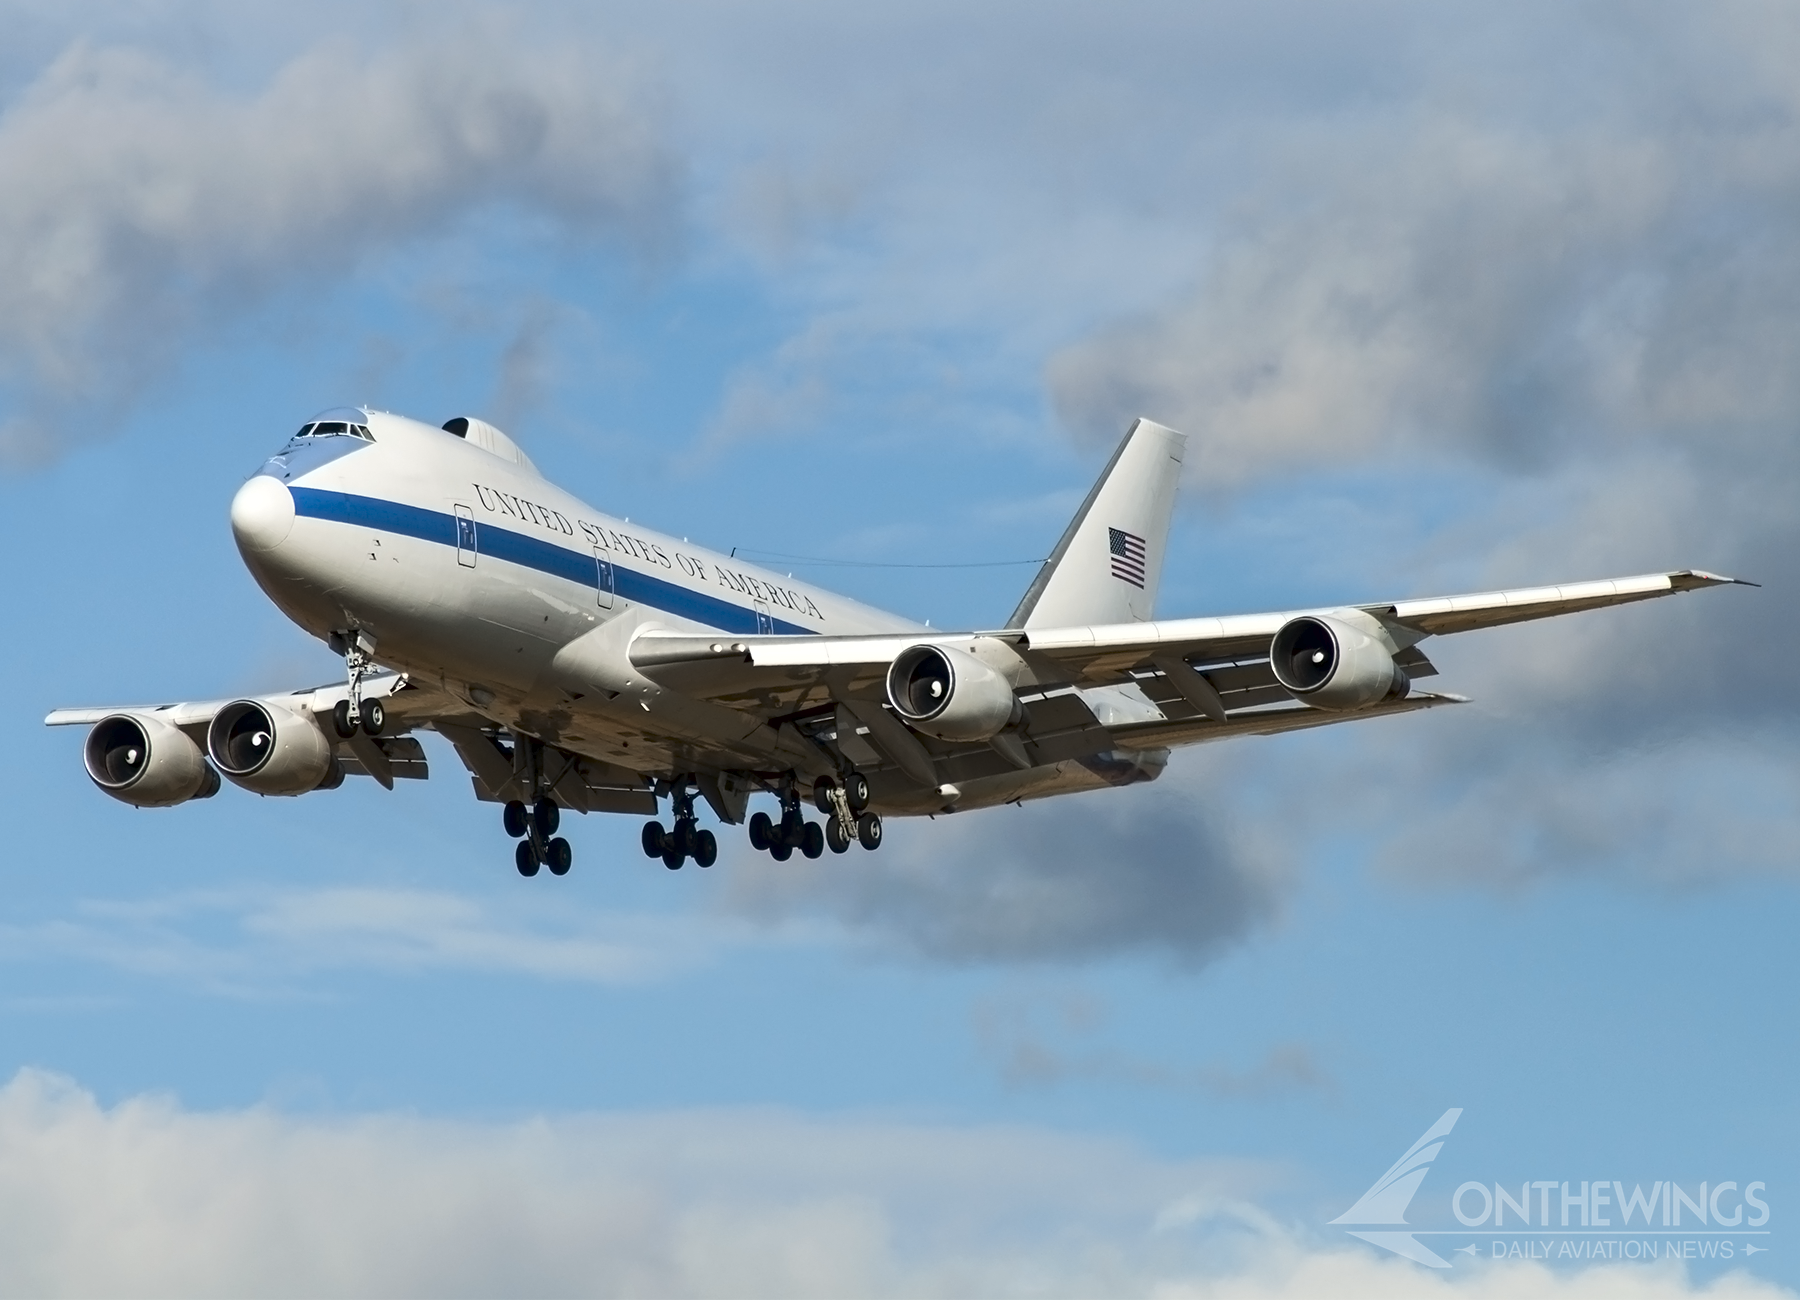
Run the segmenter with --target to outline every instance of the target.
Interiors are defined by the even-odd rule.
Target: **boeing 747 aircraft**
[[[1186,439],[1148,419],[1135,422],[1009,619],[992,630],[941,632],[596,511],[547,480],[509,436],[480,420],[458,417],[440,427],[360,407],[328,411],[308,423],[235,494],[229,518],[243,561],[276,606],[346,659],[343,683],[237,700],[53,711],[46,723],[88,725],[84,765],[102,792],[142,808],[212,798],[224,780],[263,795],[300,795],[366,776],[384,785],[428,775],[418,730],[437,731],[469,770],[477,799],[500,804],[521,875],[568,872],[573,850],[558,832],[563,810],[643,815],[642,848],[671,869],[716,861],[716,835],[698,825],[697,800],[778,860],[880,846],[884,816],[938,814],[1156,779],[1176,746],[1386,716],[1461,700],[1414,687],[1437,672],[1420,647],[1428,638],[1733,582],[1698,569],[1528,589],[1252,615],[1155,620],[1153,610]],[[778,816],[747,807],[759,792],[775,798]]]

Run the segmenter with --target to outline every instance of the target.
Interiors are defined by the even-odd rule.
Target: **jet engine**
[[[940,739],[955,741],[988,740],[1019,719],[1023,711],[1010,683],[999,672],[967,652],[946,646],[923,644],[905,650],[892,662],[887,677],[887,698],[900,717],[917,730]]]
[[[220,787],[219,774],[208,765],[199,747],[185,733],[161,719],[146,715],[116,714],[103,719],[91,729],[84,745],[84,762],[91,779],[104,793],[136,807],[165,807],[216,794]]]
[[[1362,620],[1375,621],[1360,611],[1345,611],[1343,616],[1299,616],[1288,621],[1276,633],[1271,644],[1271,665],[1278,683],[1304,704],[1331,711],[1350,711],[1365,708],[1385,699],[1405,697],[1411,682],[1394,661],[1392,648],[1375,631],[1358,625]]]
[[[253,700],[239,700],[219,709],[208,731],[208,750],[216,766],[235,784],[263,795],[296,795],[341,784],[344,773],[334,754],[334,746],[310,717],[303,717],[280,706]]]

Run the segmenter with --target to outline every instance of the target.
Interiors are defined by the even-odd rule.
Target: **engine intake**
[[[1287,621],[1276,633],[1271,644],[1271,665],[1278,683],[1301,702],[1317,708],[1336,711],[1354,711],[1391,698],[1403,698],[1410,689],[1410,680],[1394,661],[1392,648],[1369,630],[1345,617],[1304,615]]]
[[[91,729],[84,745],[84,762],[91,779],[104,793],[136,807],[165,807],[216,794],[220,787],[219,774],[208,765],[197,744],[179,729],[158,718],[119,713],[101,720]]]
[[[936,738],[954,741],[988,740],[1021,718],[1022,708],[1006,678],[975,656],[953,647],[925,644],[910,647],[895,658],[887,675],[887,695],[892,708],[913,728]]]
[[[334,755],[334,746],[310,717],[303,717],[279,706],[252,700],[240,700],[224,706],[215,716],[208,731],[208,751],[220,771],[237,785],[264,795],[296,795],[340,784],[343,772]]]

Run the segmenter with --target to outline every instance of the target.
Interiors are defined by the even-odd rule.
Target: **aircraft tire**
[[[815,860],[822,856],[825,850],[825,842],[823,832],[818,822],[810,822],[805,825],[800,848],[806,858]]]
[[[644,825],[641,834],[641,845],[646,856],[652,858],[662,857],[665,850],[666,833],[660,822],[652,820]]]
[[[835,854],[840,854],[847,851],[851,842],[838,819],[834,817],[825,824],[824,836],[827,847]]]
[[[369,701],[363,704],[361,712],[361,725],[364,732],[371,737],[382,735],[385,724],[385,710],[380,701]]]
[[[687,854],[671,842],[661,855],[665,867],[670,870],[678,870],[685,864]]]
[[[845,796],[853,816],[860,817],[867,809],[870,793],[866,778],[859,772],[852,772],[845,779],[844,784]]]
[[[545,796],[537,800],[533,809],[533,821],[540,837],[547,840],[556,833],[560,822],[560,814],[558,806],[552,798]]]
[[[768,850],[771,856],[777,861],[785,861],[792,857],[793,847],[784,842],[773,844]]]
[[[711,830],[699,830],[694,837],[694,848],[693,855],[696,865],[704,869],[713,865],[717,857],[717,839]]]
[[[350,719],[348,699],[338,701],[332,711],[333,728],[338,737],[342,739],[348,739],[355,734],[356,726]]]
[[[512,800],[507,802],[503,810],[503,823],[505,831],[511,838],[518,839],[523,837],[528,833],[527,812],[522,801]]]
[[[872,851],[878,848],[882,842],[883,830],[880,816],[871,812],[866,812],[859,817],[857,822],[858,840],[864,849]]]
[[[759,851],[765,851],[771,848],[774,839],[772,822],[766,812],[758,811],[749,818],[748,833],[752,847]]]
[[[520,876],[533,877],[539,872],[539,861],[534,848],[529,840],[522,840],[516,845],[515,856],[515,863]]]
[[[547,848],[547,864],[552,874],[560,877],[568,873],[572,865],[572,848],[567,840],[559,837],[549,841]]]
[[[835,784],[829,776],[819,778],[815,783],[813,789],[813,799],[815,806],[822,815],[830,816],[833,811],[831,793]]]

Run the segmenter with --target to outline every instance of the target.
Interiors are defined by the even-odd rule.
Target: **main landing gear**
[[[659,821],[651,821],[643,827],[641,843],[646,856],[660,859],[669,870],[679,870],[690,856],[702,868],[709,868],[717,859],[717,842],[713,831],[698,828],[693,806],[694,793],[681,782],[671,793],[675,827],[667,832]]]
[[[515,863],[520,874],[527,877],[535,876],[541,866],[547,866],[553,875],[562,876],[567,874],[572,864],[572,848],[566,839],[554,836],[560,821],[560,809],[552,798],[544,795],[529,808],[520,800],[512,800],[503,807],[503,822],[508,835],[519,840],[515,852]]]
[[[753,848],[766,851],[778,861],[787,861],[797,849],[810,859],[818,859],[828,847],[834,853],[845,853],[853,840],[872,851],[882,843],[881,817],[868,810],[869,790],[865,777],[853,771],[840,783],[827,776],[819,779],[813,787],[813,802],[826,819],[823,825],[805,820],[798,791],[791,780],[785,782],[780,792],[782,810],[779,822],[760,810],[749,819],[749,835]]]

